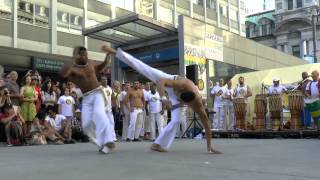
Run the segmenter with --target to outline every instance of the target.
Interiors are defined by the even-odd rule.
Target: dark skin
[[[100,84],[97,79],[96,74],[96,72],[100,72],[106,65],[110,64],[110,56],[108,53],[103,63],[96,65],[93,61],[88,59],[88,56],[87,51],[83,51],[75,50],[74,56],[73,57],[70,62],[66,63],[65,64],[61,70],[60,73],[62,77],[67,78],[72,82],[74,83],[85,93],[94,89],[95,89],[100,86]]]
[[[165,96],[165,88],[168,87],[172,87],[174,90],[178,98],[183,93],[188,91],[192,91],[195,95],[195,98],[190,102],[186,102],[180,101],[183,103],[187,105],[193,109],[199,116],[201,121],[204,126],[206,132],[207,148],[207,152],[211,154],[221,154],[221,152],[217,150],[214,149],[211,144],[211,140],[212,136],[210,128],[209,119],[206,114],[204,107],[202,103],[202,98],[197,87],[195,86],[193,82],[185,78],[181,78],[176,80],[163,79],[157,82],[156,82],[158,86],[158,90],[161,97]],[[111,54],[115,54],[116,50],[107,46],[103,46],[102,49],[106,52]],[[165,152],[165,150],[160,146],[156,144],[154,144],[156,149],[158,149],[155,151]],[[163,101],[164,104],[169,104],[169,101]]]

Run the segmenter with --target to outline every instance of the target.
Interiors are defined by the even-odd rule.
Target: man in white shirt
[[[126,82],[123,90],[120,94],[119,101],[120,99],[120,110],[123,117],[122,128],[122,139],[124,142],[127,138],[128,134],[128,130],[130,118],[130,113],[129,109],[127,109],[124,103],[125,103],[125,98],[127,94],[128,90],[129,92],[131,87],[129,82]]]
[[[155,126],[157,122],[158,133],[160,134],[162,130],[163,124],[162,126],[162,122],[161,113],[163,112],[162,108],[162,104],[161,99],[159,94],[156,90],[156,85],[152,83],[150,92],[145,99],[146,99],[147,105],[149,105],[149,109],[146,109],[146,114],[150,116],[149,117],[151,129],[150,139],[153,140],[155,140],[156,132]]]
[[[66,139],[66,142],[64,143],[75,143],[72,139],[72,130],[71,123],[68,123],[67,118],[64,116],[60,114],[57,114],[56,108],[53,106],[49,105],[47,108],[48,115],[45,119],[54,129]]]
[[[226,117],[226,121],[225,125],[224,130],[234,130],[235,120],[234,108],[232,100],[234,98],[232,98],[234,90],[232,88],[232,83],[230,80],[227,84],[227,89],[223,95],[224,103],[224,109]]]
[[[226,91],[227,90],[225,86],[224,88],[224,80],[222,79],[220,79],[218,85],[214,86],[212,90],[211,91],[211,96],[215,97],[214,98],[214,111],[215,113],[213,119],[212,128],[216,130],[222,130],[224,125],[224,120],[225,118],[223,104],[223,96],[222,96]]]
[[[105,76],[101,76],[100,78],[100,82],[103,88],[102,88],[105,98],[106,96],[105,103],[105,109],[107,116],[106,122],[107,121],[109,121],[109,125],[110,123],[112,127],[113,125],[113,140],[116,141],[116,135],[114,125],[115,127],[114,117],[112,111],[112,92],[113,94],[111,87],[107,85],[107,77]]]
[[[143,129],[144,135],[144,139],[149,140],[150,140],[152,131],[151,129],[152,127],[150,119],[149,114],[145,113],[148,111],[149,111],[149,106],[146,104],[144,111],[144,122]],[[145,102],[147,102],[148,99],[147,98],[151,92],[150,89],[150,82],[146,82],[144,86],[142,86],[143,93],[145,98]]]
[[[319,95],[320,97],[319,78],[319,73],[316,69],[315,71],[313,71],[311,75],[312,77],[312,81],[307,84],[306,89],[306,96],[307,96],[305,100],[306,104],[306,106],[311,112],[312,117],[314,122],[313,121],[314,128],[318,129],[319,131],[320,127],[320,123],[319,122],[320,116],[318,115],[320,111],[320,100]]]
[[[64,95],[59,98],[57,103],[59,106],[59,114],[63,115],[64,116],[68,119],[69,119],[73,118],[74,114],[75,106],[74,108],[75,102],[74,97],[70,96],[70,90],[69,88],[65,88]]]
[[[280,85],[280,78],[276,77],[274,77],[273,80],[273,85],[269,87],[268,92],[269,95],[273,94],[277,94],[281,95],[288,90],[284,87],[285,86]]]

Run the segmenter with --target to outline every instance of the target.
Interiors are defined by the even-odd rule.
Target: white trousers
[[[170,148],[175,138],[176,134],[179,124],[179,120],[181,112],[181,108],[178,108],[171,111],[171,120],[168,124],[161,132],[159,136],[155,141],[155,143],[160,145],[162,147],[168,149]]]
[[[168,120],[168,116],[167,115],[163,115],[161,116],[162,120],[162,126],[163,124],[162,129],[166,127],[167,125]]]
[[[98,146],[102,146],[106,144],[106,143],[110,143],[113,142],[114,138],[114,120],[112,112],[106,112],[105,109],[105,101],[103,95],[99,90],[88,95],[83,97],[82,106],[82,125],[84,133],[85,133],[91,138],[96,138],[96,142]],[[95,129],[95,134],[94,132]]]
[[[139,137],[142,129],[143,121],[143,110],[141,109],[134,108],[133,112],[130,113],[130,121],[128,129],[128,139],[132,140],[140,138]]]
[[[145,133],[149,133],[153,130],[151,130],[152,126],[151,128],[152,125],[150,119],[150,115],[146,115],[146,113],[144,113],[144,131]]]
[[[122,140],[126,140],[126,139],[128,136],[128,130],[130,118],[130,114],[124,114],[122,128]]]
[[[160,134],[162,130],[163,124],[163,118],[160,116],[163,116],[159,113],[150,113],[149,117],[151,128],[151,137],[149,137],[153,140],[155,139],[156,135],[156,127],[155,127],[157,124],[158,133]]]
[[[235,115],[234,108],[233,104],[225,104],[224,107],[225,118],[226,124],[225,122],[224,130],[234,130],[235,122]]]
[[[182,107],[181,110],[180,114],[179,123],[178,130],[176,136],[178,137],[182,137],[185,132],[187,128],[187,107]],[[186,138],[186,135],[185,136]]]
[[[225,120],[224,107],[222,106],[215,106],[214,109],[215,115],[214,113],[213,119],[212,128],[216,130],[222,130],[224,126],[225,121],[223,120]]]
[[[152,81],[152,82],[157,83],[159,80],[164,79],[169,79],[174,80],[176,76],[175,75],[171,75],[157,69],[151,67],[127,53],[118,48],[117,50],[116,57],[117,58],[128,65],[129,66]],[[166,88],[169,98],[172,104],[173,105],[178,104],[180,103],[177,98],[174,92],[173,88]]]

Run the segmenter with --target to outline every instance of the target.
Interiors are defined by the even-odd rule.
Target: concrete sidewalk
[[[288,139],[255,140],[249,139],[218,139],[214,141],[217,148],[225,153],[221,155],[212,155],[206,154],[205,140],[176,140],[170,152],[168,153],[160,153],[149,151],[150,142],[122,143],[117,143],[117,149],[115,153],[110,155],[103,155],[98,153],[95,146],[87,143],[83,144],[67,145],[55,146],[57,145],[39,146],[15,147],[0,147],[0,180],[99,180],[120,180],[124,179],[133,180],[217,180],[297,180],[320,179],[320,140],[296,139],[292,140]]]

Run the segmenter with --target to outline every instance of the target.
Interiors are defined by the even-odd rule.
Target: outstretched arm
[[[103,70],[105,67],[110,65],[111,63],[111,57],[110,53],[107,53],[105,58],[104,62],[100,64],[95,66],[95,70],[97,73]]]
[[[68,77],[71,73],[72,71],[72,66],[73,66],[76,59],[76,57],[72,57],[72,59],[68,62],[66,62],[60,71],[60,75],[64,78]]]
[[[117,50],[114,49],[106,45],[103,45],[101,48],[101,50],[109,54],[116,54]]]

